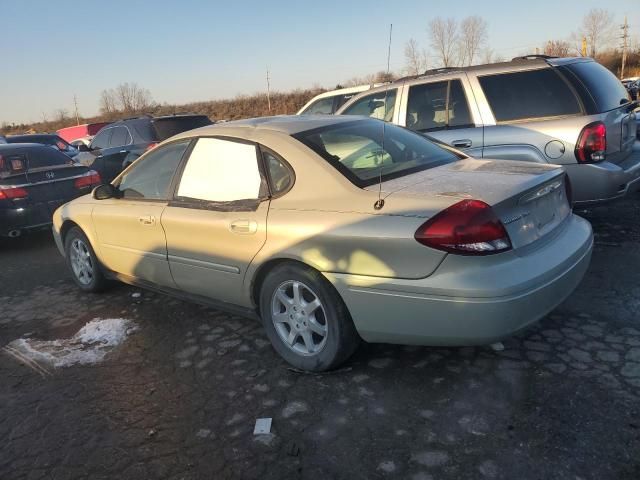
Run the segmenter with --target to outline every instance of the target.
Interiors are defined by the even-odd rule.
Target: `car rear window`
[[[335,167],[357,186],[363,187],[374,184],[380,179],[387,180],[455,161],[461,157],[429,140],[424,136],[400,127],[375,120],[362,120],[353,122],[339,123],[303,132],[292,136],[313,150]]]
[[[52,148],[38,148],[27,151],[27,165],[29,170],[46,167],[64,165],[72,163],[72,160],[64,154]]]
[[[479,81],[497,122],[505,122],[529,119],[573,115],[581,113],[581,108],[579,103],[568,84],[551,68],[491,75],[479,77]]]
[[[213,123],[206,115],[195,115],[193,116],[189,116],[170,118],[158,118],[153,120],[153,124],[159,140],[162,141],[175,135],[186,131],[210,125]]]
[[[579,62],[566,65],[566,69],[576,76],[586,87],[593,98],[599,113],[612,110],[630,101],[629,93],[612,72],[597,62]]]

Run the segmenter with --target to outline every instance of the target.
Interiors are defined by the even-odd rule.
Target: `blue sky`
[[[2,34],[2,73],[0,83],[0,121],[18,122],[41,120],[43,113],[52,119],[57,108],[73,109],[73,95],[77,95],[81,115],[97,114],[100,91],[123,82],[135,82],[150,90],[156,101],[174,103],[225,98],[265,90],[265,71],[270,68],[272,89],[281,90],[318,85],[329,87],[353,77],[385,69],[389,23],[393,23],[391,70],[401,70],[404,64],[403,46],[411,36],[427,48],[427,24],[434,17],[481,15],[489,24],[489,46],[505,58],[532,51],[550,38],[565,38],[578,27],[584,14],[591,8],[605,7],[615,15],[616,23],[622,23],[625,14],[629,16],[630,34],[637,39],[640,35],[640,10],[638,0],[582,1],[540,0],[534,2],[474,1],[390,1],[362,0],[344,1],[213,1],[59,0],[55,2],[40,0],[4,1],[0,7],[0,22]]]

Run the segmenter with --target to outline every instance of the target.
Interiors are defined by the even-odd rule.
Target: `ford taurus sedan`
[[[98,291],[113,279],[202,302],[233,312],[260,318],[276,351],[296,368],[319,371],[336,367],[352,354],[360,341],[423,345],[469,345],[490,343],[516,332],[547,314],[573,291],[589,266],[593,237],[589,223],[572,214],[569,185],[564,171],[558,166],[474,159],[403,128],[369,118],[324,116],[292,117],[283,116],[225,123],[189,131],[171,138],[137,160],[110,184],[98,186],[94,191],[59,208],[54,215],[54,235],[77,285],[85,291]]]

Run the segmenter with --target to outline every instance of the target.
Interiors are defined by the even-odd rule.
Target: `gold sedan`
[[[261,318],[274,348],[295,367],[317,371],[333,368],[352,355],[360,340],[423,345],[462,345],[490,343],[518,331],[550,312],[572,292],[586,272],[593,246],[590,224],[571,212],[570,190],[565,173],[559,166],[473,159],[403,128],[367,118],[326,116],[262,118],[214,125],[176,135],[144,155],[112,182],[59,208],[54,215],[54,236],[77,285],[85,291],[98,291],[114,279],[213,305],[232,312]]]

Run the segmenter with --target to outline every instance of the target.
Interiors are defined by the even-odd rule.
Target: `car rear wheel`
[[[298,368],[310,371],[322,371],[334,368],[351,356],[359,344],[360,339],[356,331],[346,306],[331,284],[317,272],[311,269],[292,264],[284,264],[275,268],[268,274],[263,283],[260,294],[260,310],[263,323],[267,334],[276,351],[289,363]]]
[[[106,287],[107,282],[100,268],[98,261],[89,241],[81,229],[77,227],[72,227],[65,237],[65,245],[66,261],[73,278],[78,287],[87,292],[97,292],[102,290]]]

